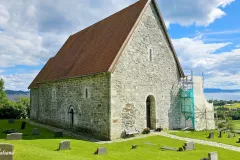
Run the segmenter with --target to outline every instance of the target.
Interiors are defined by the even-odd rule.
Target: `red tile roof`
[[[79,32],[72,35],[68,39],[56,55],[56,56],[48,60],[46,64],[37,76],[30,85],[29,88],[33,88],[37,87],[37,83],[41,83],[51,81],[68,78],[100,73],[108,71],[123,44],[133,27],[141,13],[146,4],[149,0],[140,0],[134,4],[114,14]]]

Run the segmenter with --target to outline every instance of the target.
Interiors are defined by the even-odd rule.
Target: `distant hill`
[[[15,101],[16,101],[20,98],[18,97],[28,97],[29,99],[30,95],[30,92],[28,91],[22,91],[18,90],[20,91],[9,90],[5,90],[5,92],[7,95],[8,99]]]
[[[205,88],[204,91],[204,93],[235,93],[240,92],[240,89],[225,90],[223,89],[209,88]]]

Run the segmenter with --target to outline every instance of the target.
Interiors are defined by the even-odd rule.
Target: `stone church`
[[[170,39],[165,25],[157,4],[155,0],[140,0],[134,4],[100,21],[77,33],[71,35],[56,55],[48,60],[46,64],[30,85],[29,87],[31,95],[31,105],[30,118],[41,123],[79,132],[85,132],[101,139],[116,139],[121,137],[125,131],[133,128],[140,131],[147,127],[154,129],[160,126],[165,129],[169,129],[180,128],[181,110],[179,96],[179,83],[184,74]]]

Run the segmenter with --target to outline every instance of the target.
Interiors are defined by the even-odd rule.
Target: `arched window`
[[[149,61],[152,61],[153,59],[153,51],[150,47],[149,52]]]

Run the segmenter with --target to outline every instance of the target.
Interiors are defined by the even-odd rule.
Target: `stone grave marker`
[[[176,148],[171,147],[167,146],[164,146],[160,148],[163,150],[169,150],[174,151],[178,151],[178,149]]]
[[[8,119],[8,123],[11,124],[15,122],[14,119]]]
[[[132,149],[136,149],[137,147],[137,145],[135,143],[133,146],[132,144]]]
[[[63,141],[59,143],[59,147],[58,150],[69,150],[70,148],[70,141],[68,140],[64,140],[66,141]]]
[[[195,149],[195,145],[194,142],[185,142],[184,146],[183,146],[185,151],[190,151]]]
[[[223,131],[220,131],[219,136],[219,138],[222,138]]]
[[[98,147],[94,154],[106,154],[107,150],[105,147],[100,147],[99,149]]]
[[[209,153],[208,154],[208,159],[211,160],[218,160],[218,153],[216,152],[211,152]]]
[[[54,137],[63,137],[63,133],[60,131],[56,131],[58,132],[54,132]]]
[[[228,134],[228,138],[232,138],[234,136],[232,134]]]
[[[22,138],[22,133],[10,133],[12,134],[7,134],[6,140],[21,140]]]
[[[33,131],[32,135],[40,135],[39,130],[38,128],[34,128]]]
[[[21,130],[24,130],[26,126],[26,122],[24,122],[26,121],[22,122],[21,126]]]
[[[214,138],[214,132],[210,132],[208,138],[210,139]]]
[[[8,144],[0,143],[0,160],[13,160],[14,154],[14,145]]]

